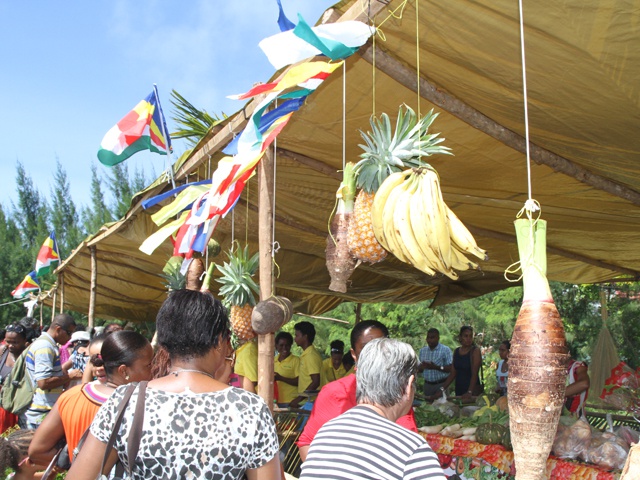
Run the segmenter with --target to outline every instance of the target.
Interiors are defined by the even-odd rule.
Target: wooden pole
[[[55,289],[54,289],[52,305],[51,322],[52,323],[55,316],[56,309],[57,295],[57,285]]]
[[[90,291],[89,307],[88,316],[88,328],[89,330],[93,329],[94,325],[95,307],[96,300],[97,280],[97,269],[96,246],[94,245],[90,246],[91,264]]]
[[[64,312],[64,273],[60,272],[58,276],[58,281],[60,288],[60,301],[59,312],[62,313]]]
[[[272,150],[268,149],[258,165],[259,199],[258,221],[259,225],[259,269],[260,299],[265,300],[273,294],[273,265],[272,256],[273,240],[272,236],[273,220],[273,200],[274,196],[273,185],[273,170],[274,160]],[[258,393],[264,400],[272,410],[274,401],[274,358],[275,348],[274,333],[258,336]]]

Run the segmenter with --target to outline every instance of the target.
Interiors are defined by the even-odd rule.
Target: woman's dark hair
[[[101,358],[104,363],[105,373],[109,376],[116,371],[120,365],[131,366],[139,357],[140,351],[148,346],[149,342],[145,337],[138,333],[133,331],[119,331],[107,335],[101,347]]]
[[[90,341],[88,346],[89,350],[93,345],[99,344],[102,345],[102,344],[108,336],[109,334],[103,332],[93,336]],[[105,364],[102,358],[101,353],[97,354],[94,354],[89,358],[90,363],[97,367],[101,367]]]
[[[18,324],[26,328],[25,337],[28,342],[32,342],[34,340],[38,337],[40,332],[39,329],[39,323],[36,319],[32,317],[26,316],[21,319]]]
[[[165,348],[171,358],[190,358],[203,356],[213,348],[217,347],[221,340],[226,341],[231,335],[228,318],[225,310],[220,301],[211,294],[185,289],[173,291],[164,302],[157,315],[157,334],[158,344]]]
[[[35,430],[27,429],[21,429],[12,433],[5,438],[0,438],[0,473],[3,475],[7,468],[10,468],[16,472],[18,471],[20,462],[22,458],[28,456],[28,449],[35,432]]]
[[[354,365],[355,363],[355,359],[354,361],[353,357],[350,352],[348,352],[344,354],[342,361],[343,367],[344,365],[345,370],[349,371]]]
[[[331,352],[333,353],[339,351],[340,353],[344,353],[344,342],[340,340],[335,340],[330,343]]]
[[[23,325],[19,323],[16,324],[12,324],[7,326],[6,328],[6,332],[13,333],[23,337],[26,341],[29,333],[29,329]]]
[[[281,339],[285,339],[291,346],[293,343],[293,337],[289,332],[281,331],[276,335],[275,340],[276,345]]]
[[[501,345],[506,345],[504,346],[508,349],[506,350],[510,350],[511,344],[509,340],[503,340],[505,341],[501,342]]]
[[[389,337],[389,333],[388,329],[385,325],[380,322],[376,320],[365,320],[360,322],[355,325],[351,332],[350,337],[351,348],[355,350],[355,345],[357,341],[365,331],[371,328],[377,329],[381,331],[385,337]]]
[[[470,326],[462,326],[460,329],[459,336],[462,336],[465,331],[471,331],[473,334],[473,328]]]

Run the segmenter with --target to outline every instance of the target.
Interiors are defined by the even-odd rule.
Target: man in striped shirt
[[[301,480],[314,479],[349,480],[363,479],[390,480],[413,480],[428,479],[445,480],[438,458],[421,436],[397,425],[395,421],[410,410],[415,394],[415,377],[418,367],[418,360],[411,346],[393,339],[381,338],[371,341],[366,345],[358,359],[356,396],[358,405],[323,425],[311,443],[306,460],[302,467]]]
[[[420,350],[419,355],[419,371],[423,372],[424,380],[424,395],[427,400],[431,400],[434,395],[440,390],[452,369],[452,352],[450,348],[444,345],[439,343],[439,330],[435,328],[430,328],[427,333],[427,345]]]
[[[60,361],[58,344],[62,345],[68,342],[76,328],[75,320],[69,314],[58,314],[54,318],[50,328],[34,341],[28,348],[26,360],[26,370],[35,388],[33,399],[30,408],[19,419],[22,428],[37,428],[63,391],[63,387],[72,379],[82,379],[82,372],[78,370],[70,370],[68,374],[63,372]]]

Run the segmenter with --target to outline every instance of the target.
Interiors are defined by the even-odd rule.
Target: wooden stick
[[[89,304],[88,319],[88,329],[90,330],[94,327],[95,305],[96,301],[97,281],[97,264],[96,245],[90,246],[91,262],[91,269],[90,292]]]
[[[64,273],[60,272],[58,276],[58,281],[60,288],[60,304],[59,309],[60,313],[64,313]]]
[[[258,215],[259,227],[258,231],[259,237],[259,266],[260,300],[267,300],[273,293],[273,262],[272,258],[273,240],[272,236],[273,220],[273,200],[274,196],[273,187],[273,170],[274,160],[272,150],[268,148],[258,166],[259,194],[259,206]],[[274,333],[258,336],[258,393],[273,410],[274,396],[274,362],[275,346]]]

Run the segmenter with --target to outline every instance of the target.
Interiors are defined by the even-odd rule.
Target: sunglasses
[[[14,324],[7,326],[6,329],[7,332],[12,332],[20,334],[24,334],[26,330],[24,326],[20,325],[12,325]]]
[[[66,332],[68,336],[72,336],[73,332],[68,329],[65,328],[59,324],[54,324],[57,326],[61,329]]]

